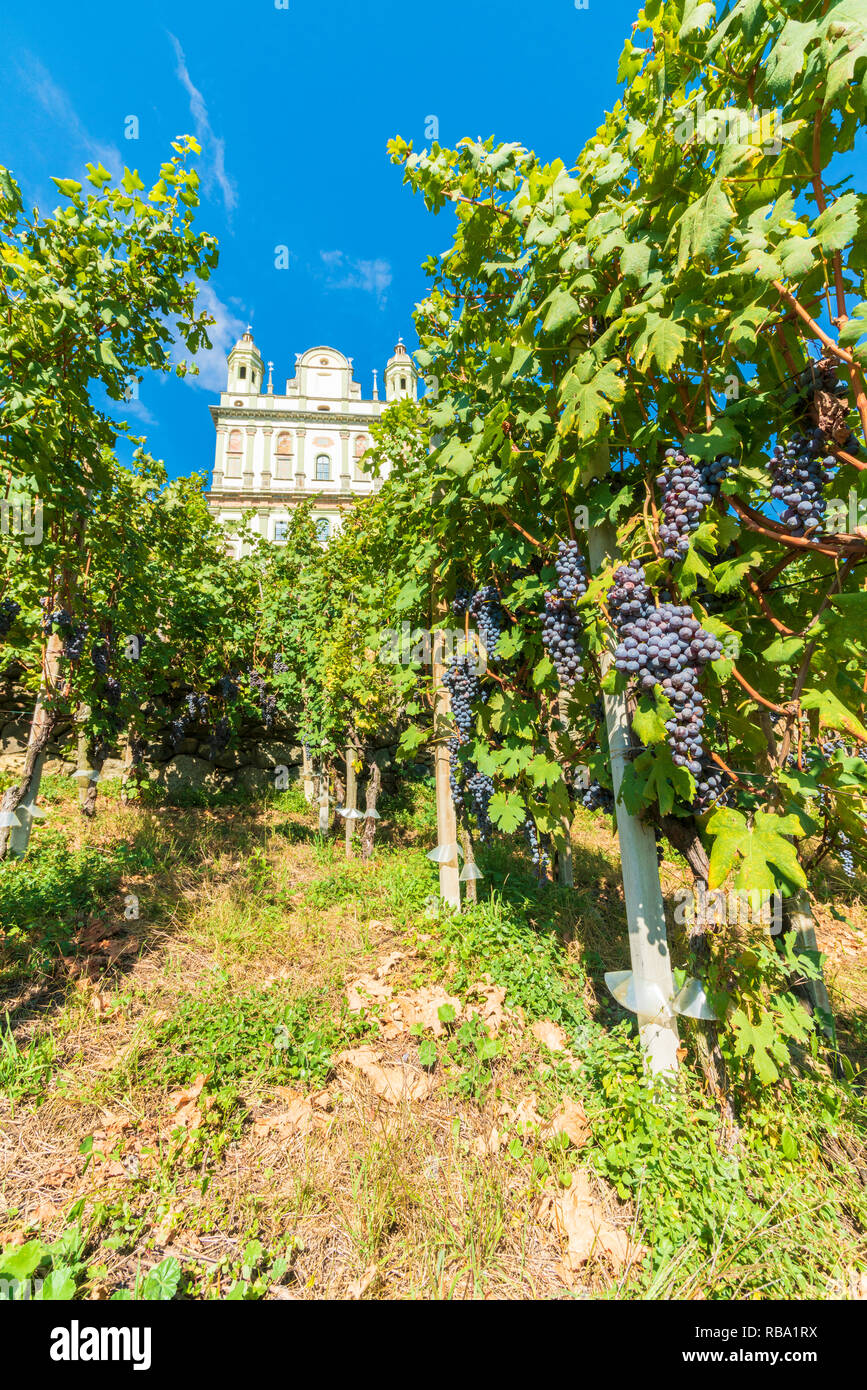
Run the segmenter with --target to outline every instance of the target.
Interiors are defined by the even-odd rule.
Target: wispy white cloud
[[[216,136],[211,126],[206,104],[201,92],[192,82],[182,46],[176,36],[169,31],[169,37],[175,52],[177,65],[176,74],[189,96],[190,113],[195,125],[195,134],[210,162],[204,169],[204,184],[208,193],[216,182],[220,190],[226,210],[230,214],[238,202],[236,188],[225,167],[225,141]]]
[[[384,307],[388,289],[392,281],[392,268],[389,262],[381,258],[370,260],[349,258],[341,250],[320,251],[320,257],[327,270],[327,287],[333,289],[355,289],[375,295],[378,305]]]
[[[84,125],[67,94],[55,81],[42,62],[32,54],[24,52],[18,63],[19,74],[26,89],[53,122],[64,134],[70,146],[82,150],[90,162],[103,164],[117,180],[123,173],[123,161],[116,146],[93,137]]]
[[[156,418],[140,398],[132,398],[118,407],[118,413],[126,417],[132,417],[140,423],[154,426],[157,422]]]
[[[194,362],[199,369],[197,375],[189,375],[185,379],[192,386],[213,393],[221,392],[226,386],[227,374],[226,357],[246,327],[246,320],[237,316],[219,297],[211,285],[207,283],[200,285],[196,309],[207,311],[216,321],[207,331],[213,347],[208,350],[201,350],[190,359],[179,347],[174,356],[176,361],[183,359]]]

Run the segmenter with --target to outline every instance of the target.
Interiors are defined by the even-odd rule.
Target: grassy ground
[[[606,992],[601,974],[628,965],[616,843],[605,821],[579,812],[574,833],[576,890],[538,886],[521,856],[482,849],[483,901],[454,918],[436,909],[436,870],[423,853],[434,843],[432,797],[422,786],[388,808],[374,862],[365,865],[315,834],[312,814],[294,791],[267,803],[178,808],[124,806],[108,795],[94,824],[83,824],[67,791],[48,785],[49,814],[26,861],[0,868],[0,1013],[8,1011],[0,1061],[0,1278],[48,1277],[42,1296],[95,1298],[864,1297],[867,1210],[861,1065],[865,1049],[864,908],[830,866],[817,886],[816,908],[844,1045],[855,1075],[837,1080],[823,1058],[800,1057],[783,1084],[743,1098],[738,1135],[721,1143],[720,1116],[697,1078],[689,1035],[679,1085],[655,1101],[643,1083],[632,1023]],[[684,866],[667,860],[662,871],[669,896],[686,880]]]

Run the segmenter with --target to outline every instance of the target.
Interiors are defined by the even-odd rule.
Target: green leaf
[[[734,1048],[736,1055],[749,1058],[760,1082],[768,1086],[779,1079],[780,1072],[779,1067],[788,1060],[788,1050],[784,1040],[778,1033],[773,1019],[769,1013],[764,1014],[758,1024],[753,1023],[743,1009],[737,1007],[729,1014],[728,1023],[733,1032],[735,1040]]]
[[[72,198],[81,191],[83,185],[71,179],[59,179],[51,176],[53,181],[64,196]]]
[[[476,461],[474,455],[457,437],[451,439],[439,455],[439,460],[448,470],[463,478],[473,469]]]
[[[97,348],[97,355],[104,366],[120,369],[122,365],[115,353],[111,340],[107,338],[103,338],[98,341]]]
[[[0,1275],[4,1275],[20,1281],[30,1278],[48,1255],[47,1247],[40,1239],[32,1239],[17,1247],[11,1247],[0,1256]]]
[[[521,796],[517,793],[508,793],[498,792],[490,799],[489,812],[492,822],[505,834],[512,834],[523,824],[526,814],[524,802]]]
[[[734,887],[739,890],[776,889],[782,885],[806,887],[806,878],[790,838],[804,835],[803,827],[796,815],[777,816],[758,810],[751,826],[743,812],[726,806],[714,812],[707,824],[707,833],[713,838],[708,885],[711,889],[720,887],[735,869]]]
[[[857,716],[842,703],[833,692],[827,689],[809,689],[802,692],[801,703],[803,708],[818,710],[820,725],[831,729],[842,730],[863,740],[867,740],[867,729]]]
[[[141,1297],[146,1300],[153,1301],[169,1301],[175,1296],[181,1277],[181,1265],[175,1256],[168,1256],[150,1270],[143,1283]]]
[[[668,714],[663,718],[655,704],[645,695],[640,699],[638,708],[632,718],[632,725],[635,732],[644,744],[649,745],[664,742],[667,737],[667,731],[665,725],[665,718],[670,718],[672,713],[670,705]]]
[[[581,307],[577,300],[564,287],[558,287],[544,303],[548,305],[543,324],[543,329],[545,333],[553,335],[560,334],[564,328],[571,326],[575,321],[584,316],[585,311]]]
[[[645,327],[635,345],[635,356],[640,365],[644,365],[645,359],[654,360],[663,372],[668,372],[681,355],[683,348],[688,336],[687,331],[682,325],[669,318],[664,318],[655,313],[648,315]]]
[[[34,1296],[35,1301],[69,1301],[74,1297],[76,1289],[75,1281],[72,1270],[65,1266],[60,1266],[55,1269],[51,1270],[44,1280],[41,1287]]]
[[[814,22],[802,23],[793,19],[788,19],[776,43],[763,63],[764,77],[771,92],[783,96],[790,95],[796,78],[803,68],[807,46],[818,33],[818,25]]]
[[[558,763],[547,758],[542,753],[537,753],[526,765],[525,772],[532,780],[536,788],[554,786],[562,778],[562,769]]]
[[[763,659],[774,664],[791,664],[795,658],[803,652],[805,644],[804,640],[796,637],[787,638],[779,637],[761,652]]]
[[[839,251],[855,238],[858,230],[858,196],[853,192],[847,192],[830,204],[814,223],[813,231],[817,240],[825,251]]]
[[[640,240],[628,245],[621,254],[620,265],[622,274],[626,277],[642,280],[648,271],[651,257],[651,248],[649,242],[645,240]]]
[[[86,164],[88,181],[98,188],[102,188],[107,183],[111,182],[111,173],[100,163],[96,167],[91,163]]]
[[[420,1044],[419,1049],[419,1064],[426,1069],[432,1069],[436,1066],[437,1060],[437,1047],[435,1041],[429,1038],[424,1038]]]

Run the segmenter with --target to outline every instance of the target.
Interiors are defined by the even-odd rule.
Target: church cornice
[[[225,420],[240,423],[240,417],[252,418],[252,423],[260,427],[266,427],[270,422],[293,423],[304,426],[316,424],[326,427],[330,424],[333,428],[348,425],[368,426],[371,420],[377,418],[378,412],[363,414],[350,411],[346,412],[303,412],[288,410],[284,411],[275,409],[257,410],[246,407],[216,406],[212,405],[208,407],[215,425]],[[387,402],[368,402],[379,407],[384,407]]]
[[[304,501],[347,507],[362,498],[374,495],[373,491],[334,493],[316,493],[306,489],[280,492],[248,490],[242,491],[215,491],[211,489],[205,492],[205,499],[209,506],[217,506],[236,509],[242,508],[283,509],[288,505]]]

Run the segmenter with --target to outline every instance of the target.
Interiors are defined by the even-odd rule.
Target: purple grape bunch
[[[494,585],[485,585],[473,594],[467,610],[476,623],[488,657],[493,657],[505,626],[505,614],[499,599],[498,591]]]
[[[663,518],[660,524],[660,538],[663,544],[664,558],[671,560],[680,560],[688,553],[690,534],[697,529],[703,512],[718,494],[722,482],[735,461],[730,455],[723,455],[706,464],[700,464],[694,461],[680,449],[670,448],[665,451],[666,466],[657,479],[661,497]]]
[[[612,790],[604,786],[596,780],[592,780],[581,798],[581,804],[590,811],[601,811],[607,814],[613,814],[615,807],[614,795]]]
[[[542,619],[542,641],[546,651],[553,663],[561,686],[570,690],[583,675],[582,652],[583,626],[574,606],[587,593],[588,581],[586,565],[576,541],[560,541],[555,566],[558,576],[556,588],[545,593],[545,608]]]
[[[21,610],[21,606],[13,600],[7,598],[0,602],[0,638],[5,638],[10,630]]]
[[[479,771],[471,761],[460,759],[459,752],[462,743],[469,739],[473,725],[473,704],[480,694],[480,682],[473,657],[460,651],[454,655],[443,677],[443,683],[449,693],[452,712],[459,735],[449,740],[450,768],[450,782],[455,809],[458,814],[464,811],[475,816],[481,838],[485,840],[489,837],[491,826],[488,808],[495,789],[492,779]]]
[[[775,444],[769,464],[772,482],[770,492],[772,498],[784,504],[781,521],[793,535],[817,538],[823,534],[827,503],[823,490],[830,477],[830,470],[836,461],[832,455],[825,456],[826,440],[822,430],[816,429],[807,434],[794,433],[787,441]]]
[[[635,679],[641,691],[650,692],[659,684],[673,707],[673,713],[666,726],[673,762],[689,769],[696,781],[696,809],[701,811],[720,800],[725,790],[724,775],[705,755],[703,733],[705,721],[704,699],[697,685],[704,667],[722,656],[722,648],[717,638],[703,628],[688,606],[665,604],[652,608],[648,603],[647,610],[634,620],[622,624],[619,629],[620,641],[615,651],[614,665],[616,669]]]

